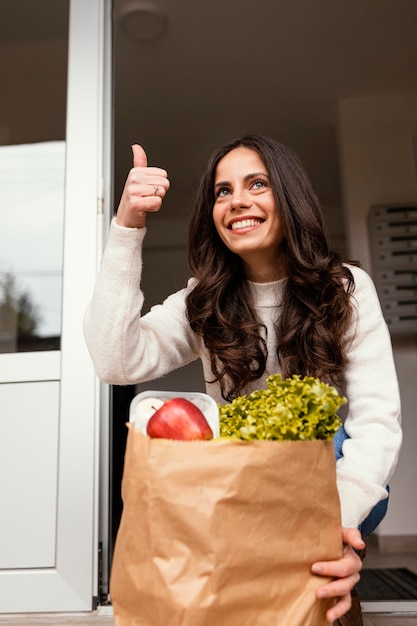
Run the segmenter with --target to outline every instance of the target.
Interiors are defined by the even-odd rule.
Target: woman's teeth
[[[237,221],[232,223],[230,227],[233,230],[248,227],[253,227],[262,223],[262,221],[260,220],[251,219],[247,219],[245,220]]]

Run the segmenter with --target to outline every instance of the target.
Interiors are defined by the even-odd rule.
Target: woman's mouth
[[[265,221],[263,220],[250,218],[232,222],[227,228],[233,230],[246,228],[250,227],[254,227],[263,223]]]

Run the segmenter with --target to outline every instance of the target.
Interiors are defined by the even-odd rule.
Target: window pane
[[[61,328],[62,248],[63,235],[67,61],[68,35],[68,0],[34,0],[30,2],[15,0],[0,5],[0,78],[2,86],[2,96],[0,100],[0,352],[12,352],[59,349]]]

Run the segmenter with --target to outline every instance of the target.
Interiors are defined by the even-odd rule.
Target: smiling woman
[[[191,218],[188,243],[191,277],[187,285],[140,318],[144,298],[140,286],[142,268],[141,256],[147,213],[159,211],[171,185],[166,170],[148,166],[144,148],[133,145],[134,165],[128,175],[104,254],[94,294],[85,316],[85,337],[99,377],[112,384],[125,385],[156,379],[199,358],[202,362],[207,394],[222,404],[265,387],[270,374],[310,376],[339,387],[350,403],[345,423],[343,452],[337,462],[337,477],[346,545],[342,559],[317,563],[315,572],[334,579],[316,592],[338,599],[327,615],[330,622],[340,617],[350,606],[350,591],[358,579],[359,559],[352,549],[361,549],[364,545],[357,528],[380,501],[387,498],[386,486],[396,465],[401,440],[399,392],[389,335],[370,276],[329,248],[321,207],[297,155],[281,143],[260,135],[248,135],[221,146],[211,155],[198,189]]]

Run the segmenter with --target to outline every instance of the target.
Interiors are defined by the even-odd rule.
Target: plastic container
[[[147,423],[153,412],[151,408],[151,402],[149,402],[149,407],[147,412],[146,406],[139,411],[138,405],[141,401],[154,399],[163,402],[171,398],[184,398],[192,402],[201,410],[205,417],[213,432],[213,438],[219,437],[220,432],[219,421],[219,412],[217,404],[211,397],[204,393],[198,392],[188,392],[147,390],[136,395],[131,402],[129,414],[129,421],[135,423],[135,426],[145,434]]]

